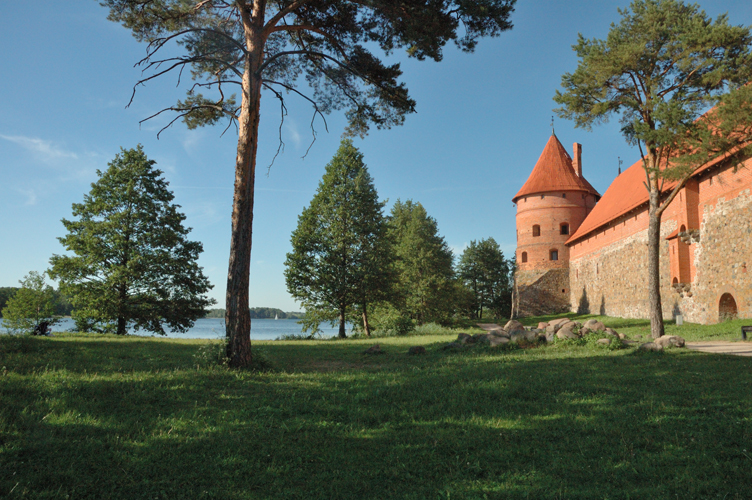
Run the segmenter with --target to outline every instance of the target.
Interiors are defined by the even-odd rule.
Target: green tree
[[[317,328],[317,322],[322,320],[339,321],[339,336],[344,338],[347,315],[354,306],[360,306],[366,332],[368,332],[367,304],[381,299],[387,293],[390,283],[382,277],[389,276],[393,258],[386,232],[386,225],[383,213],[384,202],[379,202],[377,193],[363,160],[363,155],[355,148],[350,140],[344,140],[329,164],[309,207],[305,208],[298,220],[298,225],[291,238],[293,250],[287,254],[285,276],[289,293],[306,308],[305,326]]]
[[[473,293],[472,309],[474,318],[482,319],[484,307],[490,309],[497,319],[502,317],[504,313],[511,305],[510,266],[498,244],[493,238],[477,241],[471,241],[469,246],[463,251],[458,264],[458,276]]]
[[[15,295],[19,289],[18,287],[0,287],[0,317],[2,317],[2,311],[5,307],[8,300]]]
[[[114,328],[117,334],[125,335],[127,325],[164,335],[163,324],[175,331],[183,332],[190,328],[196,319],[204,316],[206,307],[215,302],[205,296],[211,286],[196,261],[203,249],[201,243],[187,240],[190,229],[183,226],[184,216],[172,202],[174,197],[160,171],[152,167],[156,162],[148,159],[140,145],[135,149],[121,150],[105,172],[97,171],[99,178],[81,203],[73,204],[72,211],[77,220],[61,219],[69,234],[58,239],[72,255],[54,255],[51,259],[51,276],[60,280],[61,291],[70,297],[79,326]]]
[[[26,332],[30,333],[43,321],[54,323],[55,297],[53,288],[45,283],[45,274],[32,271],[19,282],[22,286],[13,296],[8,299],[5,307],[2,311],[4,327],[10,331],[16,333]]]
[[[251,363],[250,326],[248,298],[256,159],[262,90],[279,100],[284,117],[286,94],[294,93],[311,103],[315,118],[333,110],[345,110],[349,122],[348,133],[364,135],[371,124],[383,129],[403,123],[405,115],[414,111],[415,105],[400,77],[400,64],[386,65],[370,51],[378,46],[386,55],[397,49],[406,49],[409,58],[441,60],[444,46],[452,40],[462,51],[472,52],[480,38],[496,36],[512,27],[509,18],[516,0],[410,0],[398,2],[383,0],[101,0],[110,10],[109,18],[131,30],[138,41],[148,42],[146,57],[140,62],[147,74],[133,88],[172,71],[181,73],[188,67],[195,81],[184,101],[158,112],[172,111],[182,118],[189,128],[215,124],[225,118],[236,125],[238,133],[230,253],[227,288],[226,323],[230,366],[245,366]],[[312,94],[308,95],[298,87],[306,82]],[[238,101],[230,89],[236,89],[241,93]],[[171,43],[178,44],[177,54]]]
[[[664,334],[660,290],[659,258],[660,228],[662,214],[695,170],[713,158],[726,154],[740,158],[743,153],[741,146],[751,138],[749,125],[750,87],[743,87],[752,77],[751,37],[749,28],[729,25],[725,14],[713,21],[696,5],[688,5],[676,0],[634,0],[628,9],[618,11],[623,19],[617,24],[612,24],[606,40],[586,39],[581,35],[573,48],[580,60],[576,71],[562,76],[563,92],[557,91],[554,100],[562,106],[555,111],[562,117],[575,120],[576,126],[590,129],[592,125],[606,122],[611,115],[620,115],[623,133],[629,143],[638,146],[642,155],[649,198],[648,253],[648,284],[652,336],[657,338]],[[718,106],[716,110],[698,119],[710,106]]]
[[[390,236],[394,243],[398,276],[397,283],[399,304],[397,308],[419,324],[431,321],[447,322],[454,312],[455,304],[455,289],[453,265],[453,255],[443,237],[438,234],[438,227],[435,219],[429,216],[423,206],[410,200],[402,202],[398,199],[392,209],[388,224]]]

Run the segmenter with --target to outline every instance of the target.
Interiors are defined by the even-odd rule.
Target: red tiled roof
[[[608,188],[601,199],[596,205],[577,230],[568,240],[567,244],[571,243],[604,224],[626,213],[648,201],[648,191],[644,184],[646,178],[641,159],[627,169],[614,180]]]
[[[642,160],[638,161],[627,169],[613,181],[602,197],[574,234],[567,240],[566,244],[571,244],[596,229],[635,209],[648,202],[649,197],[646,185],[647,180]],[[725,154],[701,166],[694,171],[693,176],[725,160],[729,155]],[[663,193],[672,190],[676,185],[678,181],[666,181],[663,187]],[[661,168],[666,168],[664,164]]]
[[[584,191],[600,197],[599,193],[582,177],[578,176],[573,167],[571,158],[556,136],[552,134],[529,177],[512,201],[516,203],[518,199],[523,196],[554,191]]]

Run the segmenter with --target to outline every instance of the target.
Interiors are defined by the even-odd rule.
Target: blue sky
[[[65,233],[60,218],[71,218],[71,204],[82,201],[99,169],[104,170],[122,146],[127,149],[141,143],[168,180],[195,238],[205,246],[199,262],[214,285],[211,294],[223,308],[230,235],[230,221],[236,137],[231,131],[220,138],[224,126],[189,131],[179,122],[156,138],[156,133],[168,120],[164,117],[139,125],[139,121],[185,95],[171,76],[138,89],[133,105],[124,109],[141,71],[133,66],[146,52],[125,28],[106,20],[107,11],[92,0],[55,1],[35,0],[27,2],[0,2],[0,42],[3,73],[0,88],[0,286],[15,286],[30,270],[44,271],[52,254],[64,252],[57,239]],[[396,199],[420,201],[437,221],[441,233],[457,255],[471,241],[493,236],[509,258],[515,249],[515,208],[511,200],[528,176],[551,133],[552,99],[564,73],[574,71],[577,61],[571,47],[578,35],[603,38],[628,0],[519,0],[512,18],[516,27],[498,38],[483,40],[474,54],[464,54],[449,46],[441,63],[394,57],[403,63],[404,80],[417,104],[417,113],[409,116],[402,127],[376,132],[354,143],[363,153],[381,199],[389,200],[387,211]],[[253,239],[250,305],[300,310],[284,287],[283,265],[298,215],[310,201],[327,164],[337,148],[346,122],[340,113],[327,116],[329,132],[317,121],[318,138],[305,159],[301,158],[311,141],[311,110],[291,95],[283,133],[286,149],[266,173],[277,146],[279,107],[275,99],[263,95]],[[615,121],[588,132],[556,118],[556,134],[570,153],[573,141],[583,143],[583,174],[602,194],[617,174],[619,156],[627,167],[639,157],[637,151],[626,144]],[[747,0],[705,1],[699,3],[711,17],[727,12],[733,25],[752,25],[752,3]]]

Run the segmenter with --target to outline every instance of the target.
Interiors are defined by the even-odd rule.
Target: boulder
[[[663,347],[653,342],[648,342],[650,343],[645,343],[641,344],[638,348],[638,350],[643,351],[650,351],[655,352],[662,351]]]
[[[598,344],[607,345],[611,344],[611,339],[605,338],[604,338],[597,340],[597,342]]]
[[[626,335],[621,333],[617,333],[618,338],[622,340],[626,339]]]
[[[537,329],[544,330],[545,330],[548,325],[548,323],[544,322],[539,322]]]
[[[667,336],[665,335],[652,341],[663,348],[678,347],[684,347],[685,341],[682,337],[676,336]]]
[[[574,332],[568,329],[561,329],[556,333],[556,337],[563,340],[564,339],[575,339],[579,338]]]
[[[488,341],[490,347],[494,347],[503,346],[509,343],[510,343],[510,341],[509,337],[503,336],[489,336]]]
[[[583,336],[585,336],[593,332],[591,330],[585,326],[583,326],[580,331],[580,335]]]
[[[426,350],[424,346],[414,346],[410,347],[407,353],[409,355],[421,355],[426,353]]]
[[[564,325],[562,324],[572,321],[568,318],[559,318],[548,322],[549,325],[554,325],[559,326]]]
[[[583,325],[586,327],[591,330],[601,332],[605,331],[606,327],[603,323],[594,319],[590,319]]]
[[[619,336],[617,332],[613,329],[609,327],[610,328],[606,328],[604,332],[605,333],[609,335],[617,337]]]
[[[383,354],[385,353],[381,350],[380,345],[376,344],[367,349],[362,353],[365,355],[378,355]]]
[[[511,332],[519,330],[524,330],[524,326],[523,324],[516,320],[511,320],[507,322],[508,323],[504,326],[504,330],[505,330],[511,333]]]
[[[489,342],[489,335],[487,334],[476,334],[472,336],[471,340],[472,340],[471,344],[488,344]]]
[[[489,337],[490,336],[503,337],[509,338],[509,333],[506,331],[502,329],[495,329],[488,332]]]
[[[558,331],[559,327],[558,324],[556,325],[549,324],[546,328],[547,335],[549,332],[552,336],[554,334]]]
[[[510,336],[510,341],[517,344],[521,343],[526,342],[526,333],[523,329],[523,331],[514,331]]]
[[[457,338],[455,342],[462,344],[471,343],[472,341],[472,336],[466,333],[460,333]]]
[[[549,332],[548,329],[545,333],[545,339],[547,343],[551,343],[554,342],[555,334],[554,332]]]
[[[574,322],[570,322],[565,324],[558,330],[557,335],[562,332],[562,335],[566,335],[566,338],[579,338],[579,335],[575,331],[576,324]],[[563,338],[562,336],[558,338]]]
[[[577,329],[579,324],[573,321],[568,321],[568,322],[561,324],[560,325],[560,329],[568,329],[573,331]]]
[[[529,343],[533,343],[537,342],[538,338],[538,334],[536,331],[532,330],[528,330],[524,332],[525,340]]]

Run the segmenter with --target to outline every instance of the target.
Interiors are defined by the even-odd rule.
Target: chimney
[[[582,146],[578,143],[573,143],[573,167],[576,173],[580,177],[582,177]]]

